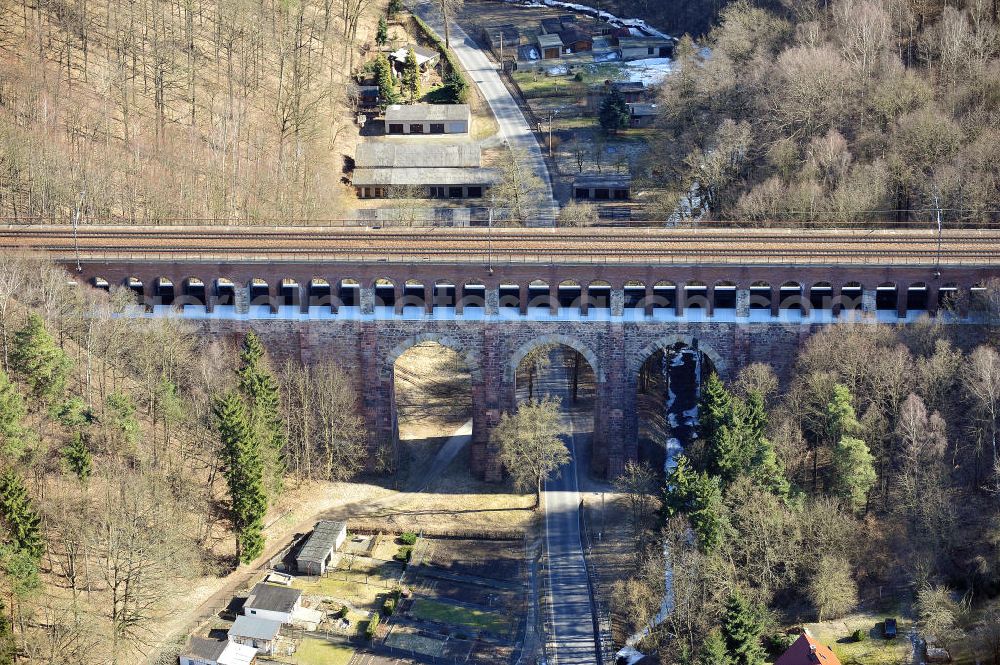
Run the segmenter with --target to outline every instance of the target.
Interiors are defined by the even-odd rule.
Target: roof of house
[[[332,550],[336,549],[340,535],[346,531],[346,522],[325,521],[319,521],[299,552],[297,556],[297,561],[313,561],[322,562]],[[385,144],[372,144],[376,146]]]
[[[419,46],[411,45],[410,46],[402,47],[392,52],[389,56],[389,58],[402,63],[406,61],[410,48],[414,51],[417,63],[420,66],[441,56],[438,51]]]
[[[252,646],[239,644],[229,641],[223,653],[219,657],[217,661],[219,665],[251,665],[254,661],[258,650]]]
[[[354,170],[352,181],[354,186],[392,186],[465,185],[490,185],[500,180],[496,170],[484,168],[364,168]]]
[[[562,21],[558,18],[551,17],[549,18],[545,18],[540,21],[541,28],[547,33],[556,33],[562,30]]]
[[[563,43],[558,34],[541,34],[537,36],[537,41],[540,47],[545,48],[558,47],[562,47]]]
[[[481,150],[479,145],[471,142],[459,143],[415,143],[375,142],[371,141],[362,143],[357,148],[355,159],[356,168],[461,167],[479,167],[481,163]]]
[[[618,45],[622,48],[638,47],[657,46],[672,46],[673,42],[670,38],[650,37],[621,37]]]
[[[234,636],[260,640],[271,640],[275,638],[280,631],[281,623],[277,621],[257,616],[239,615],[236,619],[233,625],[229,630],[229,634]]]
[[[301,590],[280,586],[262,583],[258,583],[253,588],[247,598],[244,607],[248,609],[254,609],[277,612],[291,612],[302,594]]]
[[[499,41],[500,34],[502,35],[505,43],[512,46],[517,44],[520,39],[520,31],[515,25],[509,24],[494,27],[490,32],[491,38]]]
[[[209,638],[197,637],[191,637],[187,647],[181,654],[194,659],[202,660],[217,661],[226,648],[228,641]]]
[[[628,103],[631,115],[636,116],[652,116],[657,114],[657,105],[653,103]]]
[[[621,92],[641,92],[645,90],[645,85],[643,81],[615,81],[610,84]]]
[[[597,51],[606,49],[610,49],[614,47],[612,41],[609,37],[605,36],[592,36],[592,48]]]
[[[601,174],[584,174],[576,176],[574,183],[574,187],[595,187],[626,188],[631,185],[631,177],[627,175]]]
[[[591,35],[576,27],[571,27],[559,33],[561,39],[564,44],[570,44],[582,41],[593,43]]]
[[[390,105],[386,110],[385,115],[386,123],[395,122],[420,121],[455,121],[468,120],[470,113],[470,107],[466,104],[420,104],[400,105]]]
[[[807,632],[803,632],[800,636],[789,648],[786,652],[775,661],[775,665],[841,665],[836,655],[826,646],[819,643]]]

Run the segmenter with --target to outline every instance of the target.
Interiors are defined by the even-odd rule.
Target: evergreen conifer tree
[[[240,354],[240,365],[237,372],[239,379],[239,389],[245,400],[248,423],[252,434],[259,441],[259,455],[263,464],[267,489],[272,496],[280,494],[284,472],[285,427],[281,417],[279,385],[268,365],[265,349],[258,336],[251,329],[246,336]]]
[[[732,591],[727,600],[723,617],[722,630],[725,639],[727,650],[731,656],[733,665],[764,665],[764,651],[760,640],[763,629],[763,625],[758,608],[751,605],[739,591]]]
[[[89,437],[81,431],[76,431],[73,436],[69,444],[63,448],[62,453],[63,459],[69,470],[73,473],[82,481],[87,480],[91,474],[92,468],[92,456],[87,445]]]
[[[22,421],[26,413],[24,401],[17,387],[1,369],[0,372],[0,446],[19,437],[22,432]]]
[[[13,631],[12,626],[7,609],[2,599],[0,599],[0,665],[14,665],[17,652],[15,637]]]
[[[259,441],[252,431],[244,401],[237,392],[231,391],[216,402],[215,410],[221,445],[220,452],[231,501],[232,519],[237,541],[237,557],[241,563],[250,563],[262,553],[264,547],[263,520],[267,510],[267,495],[264,485],[264,474]]]
[[[414,50],[410,48],[407,53],[401,80],[402,87],[411,102],[415,101],[420,95],[421,82],[420,81],[420,72],[416,57]]]
[[[12,467],[0,473],[0,518],[7,531],[9,540],[15,551],[26,553],[36,564],[43,554],[45,546],[41,531],[41,519],[33,504],[23,480]]]
[[[629,126],[630,122],[630,110],[628,105],[621,93],[616,87],[612,87],[610,92],[603,101],[599,113],[599,121],[602,128],[605,132],[614,133]]]
[[[385,46],[388,40],[388,25],[385,16],[380,17],[376,33],[375,41],[378,46]]]
[[[701,646],[696,663],[698,665],[730,665],[731,659],[727,650],[726,641],[720,629],[716,628],[707,633]]]
[[[69,359],[57,345],[46,329],[43,320],[39,315],[32,313],[24,326],[15,333],[11,350],[10,361],[11,368],[29,387],[31,395],[45,402],[53,401],[63,393],[70,365]]]

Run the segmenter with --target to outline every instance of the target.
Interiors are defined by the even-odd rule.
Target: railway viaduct
[[[394,361],[412,345],[431,339],[458,352],[470,369],[473,386],[473,467],[487,479],[498,479],[502,472],[488,437],[503,412],[515,407],[516,368],[525,355],[540,344],[559,343],[578,351],[591,366],[597,382],[592,466],[599,472],[615,475],[636,452],[638,371],[657,350],[685,345],[701,351],[724,377],[753,361],[767,361],[780,373],[788,370],[801,343],[819,327],[842,321],[906,323],[928,314],[958,325],[977,323],[977,293],[1000,274],[1000,231],[825,231],[721,229],[383,229],[164,227],[0,227],[0,250],[42,252],[66,268],[77,282],[105,289],[120,285],[137,292],[137,316],[183,315],[205,335],[238,337],[253,326],[277,358],[299,358],[308,364],[329,358],[353,370],[374,447],[395,436]]]

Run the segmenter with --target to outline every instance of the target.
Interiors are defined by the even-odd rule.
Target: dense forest
[[[28,2],[0,1],[0,216],[68,220],[76,210],[86,218],[137,221],[164,218],[331,218],[344,208],[348,189],[341,185],[339,156],[358,136],[352,118],[350,71],[359,63],[361,45],[374,33],[375,0],[276,2],[161,0],[94,2],[83,0]]]
[[[1000,26],[995,0],[783,0],[777,9],[742,1],[724,7],[718,24],[700,44],[685,37],[677,47],[678,69],[663,85],[656,143],[646,168],[653,184],[670,190],[660,205],[671,212],[687,197],[695,212],[711,219],[744,219],[762,224],[773,220],[813,223],[832,221],[932,222],[940,208],[944,222],[996,222],[1000,217]]]
[[[708,379],[701,402],[699,440],[687,448],[666,480],[662,502],[643,501],[654,476],[650,469],[632,464],[618,485],[634,499],[637,541],[635,569],[643,572],[616,585],[614,599],[626,635],[639,630],[658,612],[664,590],[662,537],[668,544],[674,610],[646,639],[647,647],[660,649],[662,663],[754,665],[781,653],[790,641],[783,627],[837,618],[865,607],[869,612],[888,607],[916,617],[919,630],[961,657],[985,663],[1000,663],[1000,540],[1000,451],[1000,356],[994,341],[970,341],[946,326],[924,321],[911,326],[837,325],[812,336],[800,352],[792,376],[780,383],[768,365],[749,365],[727,386],[714,375]]]
[[[349,377],[335,364],[305,368],[299,363],[276,367],[252,333],[237,348],[223,340],[206,342],[181,320],[116,317],[135,301],[127,290],[107,292],[68,284],[65,271],[37,259],[6,256],[0,258],[0,611],[0,663],[25,662],[70,665],[88,663],[134,663],[164,653],[164,663],[176,662],[177,634],[212,582],[265,551],[264,520],[302,499],[289,494],[301,483],[352,478],[366,460],[364,430]]]

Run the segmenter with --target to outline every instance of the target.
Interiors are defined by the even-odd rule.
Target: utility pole
[[[941,265],[942,237],[942,222],[941,209],[939,203],[938,195],[935,193],[934,201],[936,210],[937,232],[937,251],[934,275],[935,280],[941,277],[940,263]]]
[[[501,75],[504,71],[503,50],[503,29],[501,28],[499,33],[500,41],[499,57],[500,63],[500,67]]]
[[[73,217],[73,232],[74,246],[76,258],[76,268],[78,272],[82,272],[82,267],[80,259],[78,239],[78,226],[84,202],[85,192],[81,191],[79,195],[79,201],[77,206],[75,207]]]

